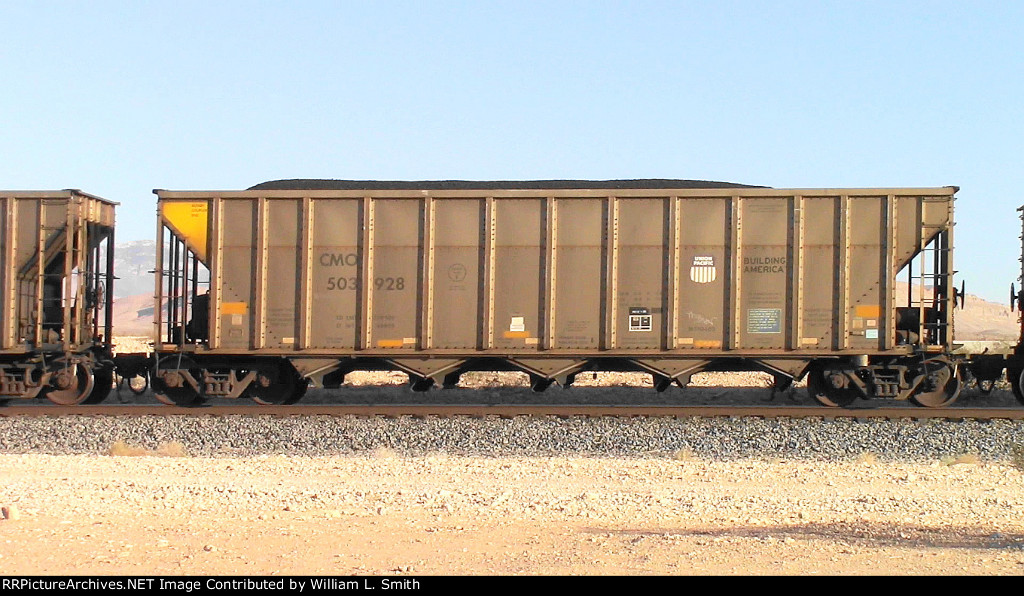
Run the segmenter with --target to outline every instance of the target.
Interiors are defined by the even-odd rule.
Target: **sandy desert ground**
[[[868,457],[837,463],[774,460],[704,461],[685,456],[653,459],[568,458],[402,457],[386,452],[350,457],[191,458],[168,445],[164,455],[134,455],[121,445],[108,456],[0,455],[0,502],[11,509],[11,518],[0,522],[0,568],[4,574],[254,575],[671,574],[926,574],[1017,575],[1024,572],[1024,473],[1009,464],[971,460],[928,464],[883,463]]]

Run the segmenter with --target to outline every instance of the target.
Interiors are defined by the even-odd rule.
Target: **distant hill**
[[[150,240],[130,242],[116,245],[115,256],[115,274],[117,278],[114,285],[115,298],[135,296],[141,294],[148,294],[150,301],[154,290],[153,271],[155,262],[156,250],[155,242]]]
[[[958,309],[955,315],[955,338],[962,340],[1008,340],[1016,342],[1020,334],[1019,317],[1019,312],[1011,312],[1008,305],[989,302],[971,294],[967,294],[963,311]]]
[[[149,293],[115,298],[113,311],[114,317],[114,336],[153,336],[153,318],[152,314],[153,300],[153,293],[151,289]],[[145,315],[139,316],[139,311],[149,311]]]
[[[956,340],[1005,340],[1016,341],[1020,334],[1018,312],[1011,312],[1008,304],[990,302],[968,293],[964,302],[964,308],[956,308],[954,315],[954,332]],[[905,282],[896,282],[896,295],[901,304],[906,304],[909,285]],[[932,287],[925,287],[924,296],[927,301],[932,295]],[[914,300],[918,297],[915,289]]]

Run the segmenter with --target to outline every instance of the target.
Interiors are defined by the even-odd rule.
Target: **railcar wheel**
[[[1022,392],[1022,376],[1024,376],[1024,369],[1016,368],[1007,368],[1006,370],[1007,380],[1010,382],[1013,394],[1019,403],[1024,404],[1024,392]]]
[[[199,393],[187,383],[180,387],[171,387],[167,386],[161,381],[154,382],[154,395],[158,400],[167,405],[185,407],[196,405],[199,399]]]
[[[300,380],[299,376],[290,365],[282,364],[275,370],[259,372],[256,379],[249,386],[245,392],[257,403],[263,405],[279,405],[293,403],[302,397],[304,390],[305,379]]]
[[[201,371],[194,368],[194,364],[190,360],[173,356],[169,356],[160,362],[160,371],[168,371],[167,375],[153,375],[152,382],[155,397],[165,405],[186,407],[198,404],[200,396],[198,391],[190,385],[184,376],[175,373],[176,370],[184,370],[189,372],[193,378],[201,377]]]
[[[962,383],[959,375],[950,364],[944,360],[936,359],[923,362],[927,376],[922,383],[923,389],[911,396],[911,400],[919,406],[936,408],[943,407],[952,403],[958,398],[962,387]]]
[[[94,386],[91,392],[83,403],[90,404],[98,404],[105,400],[109,394],[113,386],[113,378],[114,376],[113,369],[109,367],[100,367],[93,372]]]
[[[820,404],[829,407],[848,407],[858,396],[856,390],[846,387],[837,387],[830,381],[825,369],[819,366],[814,366],[809,370],[807,386],[810,396]]]
[[[79,364],[74,364],[55,373],[51,378],[51,385],[45,391],[46,398],[58,405],[68,406],[81,404],[86,401],[93,389],[94,385],[93,375],[86,367]]]

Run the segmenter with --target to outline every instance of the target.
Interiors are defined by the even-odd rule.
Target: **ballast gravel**
[[[1001,420],[992,421],[714,418],[611,418],[499,417],[413,418],[306,416],[284,417],[250,415],[218,417],[167,416],[123,417],[114,416],[20,417],[0,418],[0,451],[10,453],[71,454],[105,454],[118,442],[152,450],[167,444],[177,444],[190,456],[243,456],[269,454],[316,456],[357,454],[386,449],[404,455],[540,456],[556,455],[636,457],[673,457],[685,452],[698,457],[723,460],[756,457],[839,461],[870,454],[884,460],[927,461],[970,454],[991,461],[1012,459],[1024,443],[1024,422]]]

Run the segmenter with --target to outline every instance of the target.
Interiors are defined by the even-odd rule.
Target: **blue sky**
[[[1002,303],[1020,272],[1020,222],[1015,209],[1024,203],[1024,2],[817,2],[809,1],[667,2],[389,2],[34,2],[1,0],[0,188],[78,188],[121,202],[119,241],[153,238],[154,189],[239,189],[274,178],[422,179],[669,178],[714,179],[778,187],[959,186],[956,264],[970,292]]]

